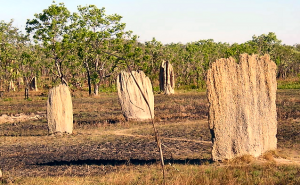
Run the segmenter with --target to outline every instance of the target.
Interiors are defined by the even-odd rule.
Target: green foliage
[[[30,98],[25,99],[28,101],[32,101],[32,99]]]
[[[98,8],[94,5],[78,6],[78,12],[71,13],[63,3],[58,4],[54,2],[40,13],[34,14],[35,18],[26,22],[26,30],[29,35],[24,35],[16,28],[12,26],[13,21],[8,22],[0,21],[0,28],[0,76],[1,84],[7,86],[10,80],[16,81],[21,77],[25,79],[25,86],[34,75],[40,79],[47,79],[53,86],[60,82],[69,84],[72,89],[83,88],[87,83],[90,95],[94,86],[94,93],[98,92],[98,87],[113,86],[117,74],[122,70],[126,69],[144,71],[154,84],[158,83],[160,67],[162,60],[170,61],[174,69],[176,81],[175,88],[180,89],[186,88],[195,89],[205,89],[206,73],[212,63],[221,58],[233,57],[238,63],[240,55],[244,53],[261,55],[268,54],[278,67],[277,77],[283,79],[297,76],[300,72],[300,44],[290,46],[281,44],[275,33],[271,32],[257,36],[253,36],[251,40],[240,44],[236,43],[232,44],[216,42],[212,39],[201,40],[184,44],[178,43],[163,44],[154,38],[150,41],[143,43],[138,42],[138,36],[131,31],[125,31],[126,24],[121,22],[122,16],[116,14],[106,15],[105,8]],[[297,85],[287,84],[283,85],[279,84],[278,88],[297,88]]]
[[[257,50],[258,54],[262,55],[267,54],[273,55],[276,46],[280,45],[281,41],[277,39],[277,37],[275,33],[273,32],[269,32],[266,36],[266,34],[259,35],[261,36],[256,36],[254,35],[251,42],[253,42],[257,48]]]
[[[35,43],[40,44],[42,49],[46,56],[50,61],[49,67],[54,68],[52,71],[54,75],[60,78],[62,82],[67,83],[65,79],[65,74],[67,70],[71,68],[74,58],[72,55],[74,51],[73,49],[74,43],[72,40],[72,31],[75,27],[71,18],[71,14],[67,8],[66,8],[62,2],[57,5],[54,1],[53,4],[47,8],[49,9],[44,9],[42,13],[35,14],[35,19],[29,20],[28,18],[26,25],[26,29],[27,33],[32,35]]]
[[[116,85],[113,85],[109,87],[103,86],[100,87],[100,92],[110,93],[114,92],[118,92],[117,91]]]
[[[6,98],[4,99],[2,100],[4,101],[12,101],[12,98]]]
[[[300,81],[278,81],[278,83],[277,88],[280,89],[300,89]]]
[[[20,75],[20,71],[22,71],[22,69],[20,69],[19,61],[22,57],[23,53],[26,48],[25,42],[27,41],[27,37],[22,34],[19,30],[19,29],[13,26],[13,20],[11,20],[11,21],[7,23],[3,21],[0,22],[0,81],[2,85],[8,86],[9,82],[12,80],[16,80]]]
[[[153,86],[153,91],[157,93],[160,92],[160,87],[158,86]]]
[[[95,86],[99,86],[99,83],[101,83],[110,71],[111,68],[115,68],[116,59],[110,56],[108,53],[112,53],[112,47],[121,47],[119,42],[122,38],[125,33],[124,31],[125,27],[125,23],[121,23],[122,16],[116,14],[110,15],[105,15],[105,8],[98,9],[94,4],[87,6],[78,6],[78,14],[73,14],[73,19],[77,29],[73,31],[74,39],[76,43],[77,55],[82,63],[86,71],[89,89],[89,94],[91,94],[91,83]],[[97,91],[96,87],[94,91]]]

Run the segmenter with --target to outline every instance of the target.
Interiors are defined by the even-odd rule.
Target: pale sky
[[[278,39],[282,40],[283,44],[293,45],[297,43],[300,44],[300,0],[253,0],[249,1],[241,0],[126,0],[66,0],[56,1],[56,3],[64,2],[67,8],[72,12],[77,11],[77,5],[83,6],[93,4],[100,8],[105,6],[107,14],[111,14],[116,13],[123,16],[122,22],[126,23],[126,30],[132,30],[134,34],[140,36],[139,41],[143,42],[151,40],[153,37],[165,44],[181,42],[182,43],[192,42],[204,39],[214,39],[215,42],[242,43],[251,40],[253,35],[257,35],[266,34],[274,31]],[[34,18],[34,13],[40,13],[52,3],[52,0],[0,0],[0,20],[8,21],[14,18],[14,26],[24,30],[26,24],[26,20]]]

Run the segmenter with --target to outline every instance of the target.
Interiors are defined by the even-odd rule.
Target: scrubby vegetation
[[[192,42],[184,44],[180,43],[163,44],[155,39],[142,43],[138,41],[138,36],[131,31],[127,31],[120,15],[105,15],[105,8],[98,8],[93,5],[78,7],[78,12],[71,13],[63,3],[52,3],[48,8],[36,14],[34,19],[26,21],[26,35],[10,22],[0,21],[0,115],[36,114],[45,115],[48,89],[59,83],[68,84],[72,91],[74,114],[74,134],[68,135],[48,136],[46,118],[21,122],[0,122],[0,167],[3,171],[3,176],[0,180],[0,184],[14,183],[23,184],[159,184],[163,183],[155,144],[150,123],[130,122],[125,121],[116,94],[116,75],[128,66],[133,70],[143,70],[152,81],[155,94],[155,120],[162,139],[166,165],[166,184],[300,184],[299,150],[300,146],[300,90],[299,72],[300,52],[300,43],[293,46],[283,45],[274,32],[252,37],[249,41],[240,44],[236,43],[232,44],[216,42],[211,39]],[[211,64],[220,58],[234,57],[237,61],[241,53],[264,55],[268,53],[277,66],[278,91],[277,96],[278,138],[278,150],[269,152],[257,159],[250,156],[245,156],[223,163],[211,162],[211,141],[207,123],[208,113],[208,104],[205,94],[206,73]],[[158,79],[161,60],[168,60],[173,64],[176,80],[176,94],[169,96],[159,94]],[[30,97],[25,100],[23,90],[29,88],[30,81],[35,75],[38,80],[39,92],[30,91]],[[18,92],[11,92],[10,84],[16,84]],[[101,96],[89,96],[97,93]]]
[[[89,97],[87,91],[76,91],[73,99],[74,111],[74,133],[70,135],[48,136],[46,118],[31,121],[0,124],[0,166],[3,171],[4,177],[1,183],[34,184],[159,184],[163,181],[159,164],[159,157],[150,123],[128,122],[124,120],[116,93],[101,93],[99,97]],[[208,110],[208,103],[204,92],[191,91],[187,92],[179,91],[173,96],[155,95],[155,120],[162,139],[166,166],[166,184],[296,184],[300,182],[299,150],[300,146],[300,122],[298,118],[300,114],[300,90],[278,90],[277,100],[278,124],[278,150],[264,154],[261,158],[257,159],[250,156],[245,156],[227,162],[221,163],[211,161],[211,143],[207,120]],[[29,114],[38,112],[46,114],[46,101],[41,92],[32,92],[32,101],[23,100],[23,92],[5,93],[12,101],[0,100],[0,106],[1,114],[14,115],[21,113]]]
[[[277,74],[278,79],[298,78],[300,55],[300,44],[292,46],[282,44],[274,32],[252,37],[249,41],[240,44],[216,43],[213,39],[201,40],[184,44],[178,43],[163,44],[155,39],[144,43],[138,42],[138,36],[131,31],[125,31],[126,24],[122,22],[122,16],[116,14],[110,15],[105,15],[105,8],[98,8],[93,5],[78,7],[78,12],[71,13],[63,3],[58,4],[54,3],[40,13],[35,14],[35,18],[27,21],[26,26],[27,33],[23,34],[19,29],[13,26],[13,22],[0,21],[0,83],[2,90],[6,90],[12,80],[21,89],[26,87],[32,77],[37,76],[41,86],[48,88],[61,81],[68,84],[73,89],[84,89],[89,90],[89,94],[96,94],[104,88],[114,90],[116,74],[125,69],[125,63],[129,65],[132,70],[143,70],[150,78],[155,87],[158,87],[158,80],[159,68],[162,60],[169,60],[173,65],[176,78],[176,89],[205,89],[206,72],[212,62],[220,58],[234,57],[238,62],[239,55],[243,53],[264,55],[269,54],[278,67]],[[279,88],[289,88],[298,87],[298,85],[284,83]]]

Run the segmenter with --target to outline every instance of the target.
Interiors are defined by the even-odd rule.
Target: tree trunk
[[[93,94],[92,93],[91,80],[90,74],[90,71],[87,61],[85,61],[85,64],[87,72],[88,81],[89,95]]]
[[[97,96],[98,96],[99,84],[100,83],[95,83],[94,86],[94,95]],[[95,71],[98,72],[98,67],[99,63],[98,56],[97,54],[95,61]]]
[[[197,69],[197,78],[196,76],[197,83],[197,87],[199,90],[199,75],[200,77],[199,72]]]
[[[29,97],[29,93],[28,86],[26,86],[25,89],[25,99],[28,99]]]
[[[88,71],[87,73],[88,81],[89,95],[93,94],[92,93],[91,83],[90,72]]]
[[[95,84],[94,89],[94,95],[97,96],[98,96],[99,88],[99,84]]]

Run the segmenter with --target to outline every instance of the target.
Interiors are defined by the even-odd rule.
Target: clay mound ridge
[[[71,94],[68,87],[66,85],[60,84],[60,85],[51,89],[50,89],[47,102],[47,115],[49,134],[56,133],[61,133],[65,132],[68,133],[72,133],[73,129],[73,111]]]
[[[209,108],[209,126],[211,130],[213,145],[212,154],[213,160],[218,160],[231,159],[237,156],[248,154],[252,155],[256,157],[267,151],[276,149],[277,145],[276,132],[277,134],[277,124],[276,103],[275,105],[277,87],[276,76],[276,64],[270,60],[269,54],[262,57],[255,55],[241,54],[239,64],[232,58],[224,59],[220,59],[213,63],[207,74],[207,94],[210,105]]]

